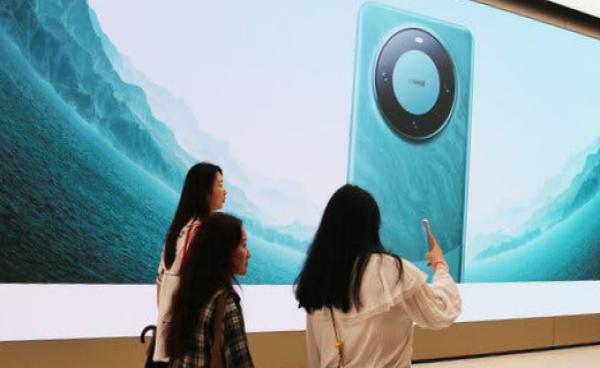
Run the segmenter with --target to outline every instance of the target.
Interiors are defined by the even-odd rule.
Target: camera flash
[[[423,38],[421,37],[415,37],[415,42],[419,43],[423,43]]]

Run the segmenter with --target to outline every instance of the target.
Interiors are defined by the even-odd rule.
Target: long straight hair
[[[171,358],[180,358],[189,350],[193,348],[193,332],[197,325],[202,310],[207,304],[216,291],[223,288],[232,290],[232,281],[235,282],[234,275],[233,255],[239,245],[242,238],[242,221],[236,217],[223,213],[214,213],[205,218],[202,225],[191,241],[188,253],[188,260],[181,270],[179,285],[174,295],[171,310],[171,323],[167,332],[166,351]]]
[[[308,312],[325,307],[336,307],[347,313],[353,305],[357,309],[361,308],[360,289],[364,270],[371,255],[375,253],[387,253],[380,240],[380,212],[376,202],[371,194],[357,186],[347,184],[338,189],[329,200],[301,271],[297,279],[295,294],[300,306]],[[392,255],[398,262],[399,280],[402,274],[402,263],[399,257]]]
[[[166,267],[170,268],[174,261],[176,252],[176,243],[182,228],[193,218],[203,219],[210,214],[210,198],[213,186],[217,173],[222,174],[222,169],[218,166],[211,163],[203,162],[197,164],[190,168],[186,176],[177,208],[174,216],[166,236],[165,243],[164,259]]]

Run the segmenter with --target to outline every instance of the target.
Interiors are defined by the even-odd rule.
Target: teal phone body
[[[348,182],[362,187],[372,193],[380,206],[382,221],[381,238],[386,247],[428,272],[424,254],[428,250],[421,224],[423,218],[429,218],[433,233],[445,252],[451,273],[456,280],[461,280],[463,273],[463,256],[467,191],[473,43],[471,33],[464,27],[368,2],[359,10],[349,157]]]

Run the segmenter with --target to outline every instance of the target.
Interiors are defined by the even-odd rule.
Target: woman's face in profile
[[[226,198],[227,192],[224,186],[222,173],[217,172],[212,187],[211,194],[209,199],[211,212],[219,211],[223,206]]]
[[[247,245],[247,236],[245,231],[242,227],[242,235],[240,243],[236,249],[233,254],[233,261],[234,273],[240,275],[246,275],[248,268],[249,258],[251,257],[250,252]]]

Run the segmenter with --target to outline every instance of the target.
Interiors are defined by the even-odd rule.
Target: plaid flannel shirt
[[[223,348],[226,367],[231,368],[253,368],[254,366],[249,350],[241,308],[239,296],[232,290],[228,290],[225,302],[225,307],[223,324]],[[217,297],[223,292],[221,291],[215,294],[203,310],[197,325],[194,331],[192,348],[181,359],[172,359],[169,365],[172,368],[210,368],[210,363],[214,321]]]

